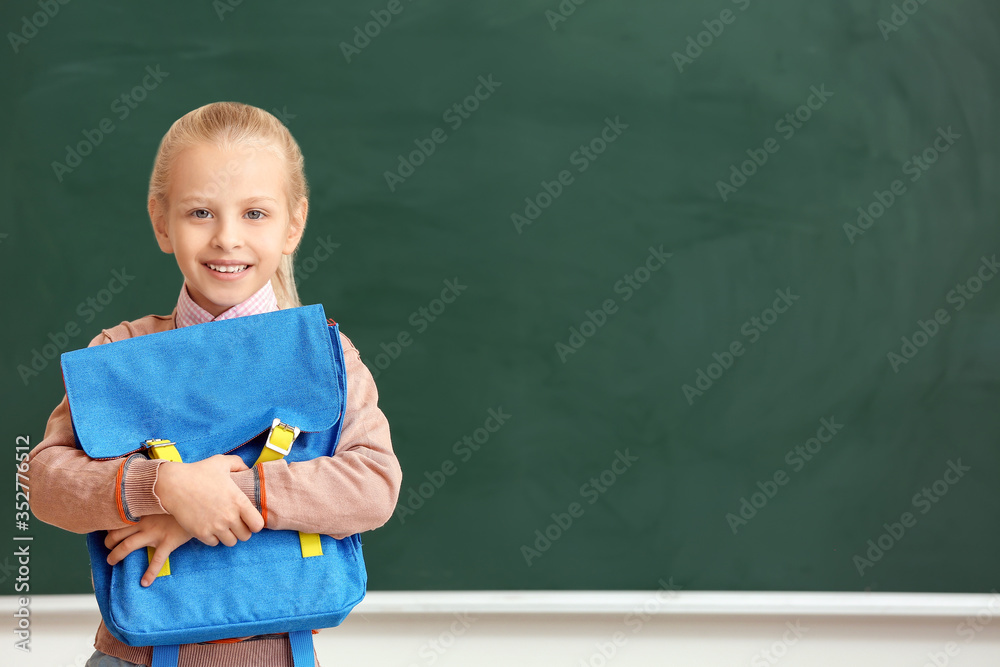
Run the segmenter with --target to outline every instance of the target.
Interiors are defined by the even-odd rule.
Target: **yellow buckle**
[[[293,443],[300,433],[301,429],[297,427],[293,427],[280,421],[280,418],[274,418],[270,429],[265,447],[266,447],[280,454],[282,457],[287,456]],[[287,444],[287,448],[283,448],[274,442],[274,433],[277,428],[291,434],[291,437]]]
[[[147,455],[151,459],[163,459],[171,461],[181,462],[182,458],[176,447],[176,443],[165,439],[149,439],[142,443]]]
[[[142,444],[145,449],[151,449],[157,447],[172,445],[177,444],[167,439],[146,439]]]

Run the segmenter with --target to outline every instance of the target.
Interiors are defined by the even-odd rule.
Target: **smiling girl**
[[[42,441],[30,452],[31,508],[38,519],[75,533],[107,530],[108,562],[113,565],[138,548],[156,548],[141,584],[151,586],[171,551],[192,538],[219,549],[232,546],[264,528],[327,534],[338,539],[382,526],[393,514],[402,474],[391,444],[388,422],[379,407],[375,381],[352,342],[341,332],[347,379],[345,416],[336,455],[301,462],[267,461],[248,468],[237,455],[218,455],[192,464],[150,459],[140,452],[119,460],[94,460],[77,448],[66,396],[52,412]],[[149,315],[102,331],[87,347],[172,329],[301,306],[294,281],[293,258],[304,231],[308,208],[308,191],[301,150],[283,124],[264,110],[234,102],[218,102],[195,109],[174,122],[160,143],[149,184],[148,211],[160,250],[174,255],[184,279],[174,311],[169,315]],[[287,633],[181,645],[178,667],[210,667],[228,665],[280,667],[293,664]],[[152,647],[130,647],[110,635],[102,619],[88,667],[129,667],[152,664]],[[239,389],[220,386],[219,392]]]

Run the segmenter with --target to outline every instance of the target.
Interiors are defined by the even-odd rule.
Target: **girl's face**
[[[172,168],[166,209],[150,199],[149,211],[158,243],[164,252],[174,254],[193,300],[214,317],[251,296],[274,276],[282,256],[291,254],[302,237],[307,206],[305,199],[297,207],[294,219],[289,219],[286,186],[288,179],[283,162],[271,151],[248,146],[227,152],[213,144],[204,143],[186,148],[177,155]]]

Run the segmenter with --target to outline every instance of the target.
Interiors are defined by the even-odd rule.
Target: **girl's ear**
[[[169,254],[173,254],[173,249],[168,235],[166,219],[166,211],[154,198],[150,198],[148,202],[148,211],[153,228],[158,244],[163,252]]]
[[[296,207],[295,213],[289,221],[288,232],[285,245],[282,252],[286,255],[292,254],[300,242],[303,235],[308,211],[308,201],[304,196]]]

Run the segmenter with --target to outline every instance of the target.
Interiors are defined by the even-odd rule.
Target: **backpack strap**
[[[177,667],[179,654],[180,645],[162,645],[160,646],[154,646],[153,650],[151,667]]]
[[[143,445],[151,459],[160,459],[177,462],[182,462],[182,458],[175,445],[172,441],[163,439],[152,439],[144,441]],[[157,577],[169,576],[171,574],[169,558],[165,561]],[[155,547],[147,547],[147,555],[150,562],[152,561],[155,551]]]
[[[268,461],[280,460],[288,454],[294,441],[300,433],[300,429],[281,422],[277,417],[272,422],[271,430],[268,436],[267,441],[254,465]],[[323,555],[322,546],[319,535],[299,532],[300,545],[303,558]]]
[[[315,661],[312,631],[308,630],[288,632],[294,667],[314,667]],[[162,645],[153,647],[153,654],[151,667],[177,667],[179,655],[179,645]]]
[[[313,644],[313,635],[311,630],[288,632],[293,658],[293,663],[294,667],[314,667],[315,663]]]

